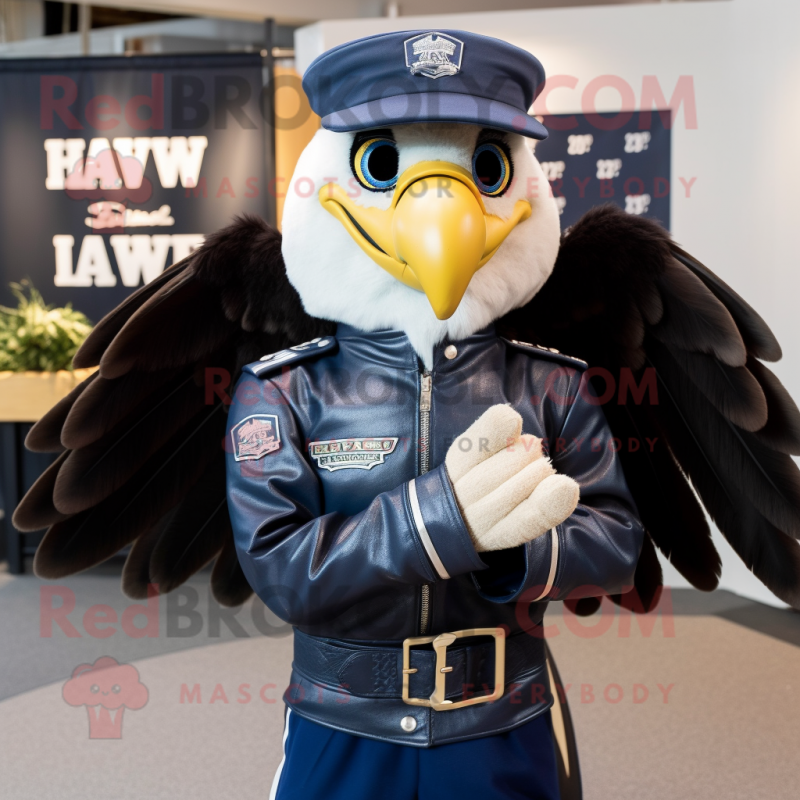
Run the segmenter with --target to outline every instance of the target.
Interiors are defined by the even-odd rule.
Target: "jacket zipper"
[[[421,375],[419,403],[419,473],[424,474],[430,470],[430,422],[432,387],[432,375],[425,369]],[[430,601],[431,587],[428,583],[421,587],[420,606],[420,635],[427,634],[430,622]]]

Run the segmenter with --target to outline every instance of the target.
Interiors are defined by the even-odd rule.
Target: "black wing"
[[[778,597],[797,609],[800,603],[800,473],[789,455],[800,454],[800,413],[779,380],[760,361],[776,361],[782,356],[779,344],[761,317],[719,278],[672,242],[668,233],[656,223],[624,213],[613,205],[593,209],[564,235],[553,274],[534,299],[502,320],[501,325],[513,337],[554,347],[588,361],[595,391],[614,398],[603,407],[614,436],[621,440],[620,459],[648,534],[636,573],[636,587],[646,609],[658,599],[662,576],[653,545],[698,589],[711,590],[719,583],[720,567],[703,506],[744,562]],[[579,611],[591,612],[600,601],[593,599],[576,605]]]
[[[211,580],[215,597],[227,605],[241,604],[251,593],[235,555],[226,501],[223,442],[226,426],[225,392],[209,388],[212,384],[230,393],[243,365],[271,352],[332,332],[333,325],[308,316],[287,278],[280,250],[281,235],[255,217],[244,217],[208,238],[202,247],[127,299],[98,324],[75,357],[75,367],[100,367],[33,427],[25,444],[35,451],[63,452],[26,495],[15,512],[14,525],[24,531],[50,526],[37,552],[33,568],[39,576],[54,580],[94,566],[132,543],[123,574],[123,589],[133,597],[145,597],[150,583],[167,593],[216,558]]]

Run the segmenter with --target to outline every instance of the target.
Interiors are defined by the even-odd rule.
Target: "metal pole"
[[[91,18],[91,6],[86,4],[79,4],[78,9],[78,28],[81,38],[81,49],[82,55],[86,56],[90,54],[90,40]]]
[[[265,156],[266,178],[268,182],[275,176],[276,168],[275,119],[274,97],[275,85],[275,58],[273,50],[275,39],[275,23],[273,19],[269,18],[264,20],[264,28],[265,48],[262,52],[262,112],[265,125]],[[277,226],[277,199],[268,190],[265,194],[265,216],[268,223],[273,226]]]

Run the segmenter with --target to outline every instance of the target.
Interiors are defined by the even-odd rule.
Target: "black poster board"
[[[615,203],[628,212],[657,220],[669,231],[670,225],[671,164],[671,114],[668,109],[649,113],[546,115],[541,118],[549,133],[548,138],[536,144],[535,153],[543,168],[560,209],[562,229],[572,226],[591,207],[607,202]]]
[[[29,277],[48,303],[60,305],[70,302],[96,322],[132,292],[195,247],[208,234],[228,223],[236,213],[251,212],[274,222],[274,156],[272,138],[271,60],[256,54],[211,54],[207,55],[5,60],[0,63],[0,302],[9,303],[8,281]]]

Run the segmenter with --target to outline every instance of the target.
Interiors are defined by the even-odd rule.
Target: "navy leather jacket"
[[[335,336],[282,352],[247,367],[236,388],[231,408],[227,450],[229,506],[239,561],[255,592],[277,616],[295,626],[295,662],[286,700],[299,715],[356,734],[422,747],[493,734],[518,726],[551,706],[540,624],[548,599],[617,593],[631,587],[643,533],[602,411],[583,378],[583,362],[498,337],[492,328],[435,349],[433,370],[425,372],[405,334],[395,331],[364,333],[341,324]],[[523,416],[523,431],[543,438],[555,468],[581,484],[580,504],[570,518],[546,535],[516,549],[478,555],[465,527],[443,462],[449,446],[487,407],[508,402]],[[504,694],[498,701],[441,711],[407,704],[401,699],[403,639],[496,625],[508,630]],[[495,642],[491,639],[458,640],[448,651],[447,697],[455,701],[492,691]],[[430,648],[412,648],[409,696],[427,698],[433,690],[434,660]]]

